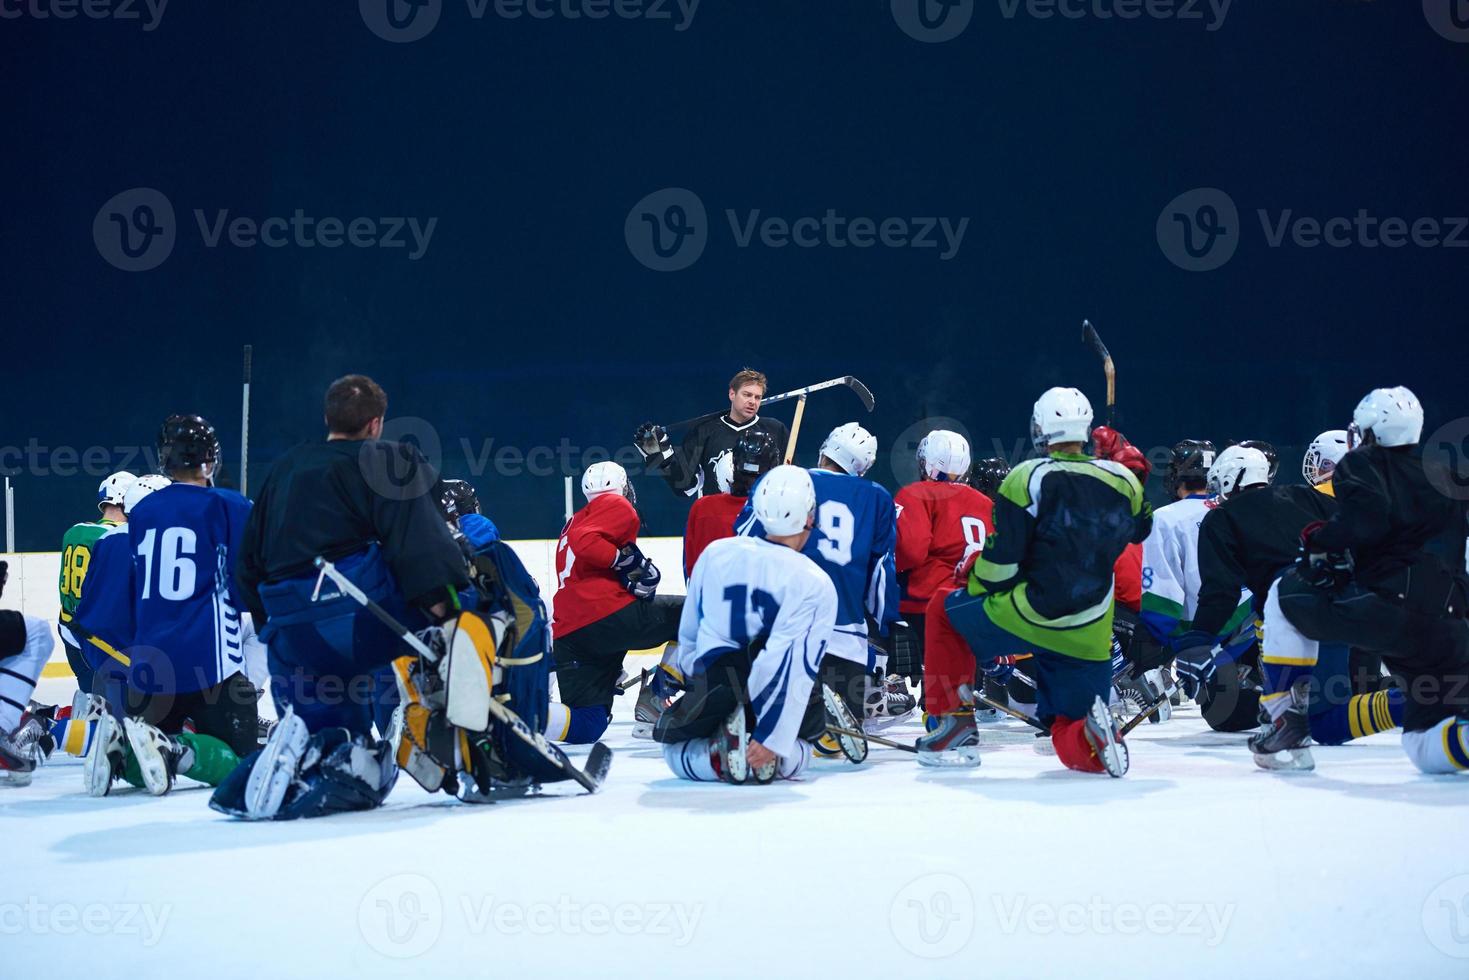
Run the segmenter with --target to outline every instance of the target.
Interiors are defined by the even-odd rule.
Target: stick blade
[[[847,376],[843,378],[843,383],[853,391],[858,396],[865,408],[870,413],[875,409],[875,399],[869,388],[862,382],[853,376]]]

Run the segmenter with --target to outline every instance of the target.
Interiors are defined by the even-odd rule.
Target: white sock
[[[710,756],[711,738],[700,738],[677,743],[664,744],[663,749],[664,757],[671,771],[680,778],[698,781],[719,781],[714,769]]]
[[[556,741],[564,741],[569,731],[570,723],[570,709],[563,704],[552,701],[548,705],[546,725],[543,734],[549,739]]]
[[[795,744],[795,753],[788,757],[781,757],[778,770],[779,777],[785,779],[794,779],[799,777],[809,765],[813,756],[813,748],[811,744],[799,738]]]

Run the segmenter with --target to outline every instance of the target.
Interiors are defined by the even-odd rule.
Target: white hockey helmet
[[[1302,467],[1302,474],[1310,486],[1317,486],[1330,479],[1336,466],[1348,450],[1348,435],[1346,430],[1335,429],[1323,432],[1312,440],[1304,456]]]
[[[917,448],[917,460],[921,473],[930,480],[938,480],[946,477],[952,480],[962,480],[967,476],[971,462],[970,448],[966,440],[957,432],[939,429],[931,431],[922,439]]]
[[[1086,396],[1079,389],[1063,387],[1052,387],[1042,394],[1033,407],[1031,430],[1033,444],[1040,450],[1054,444],[1086,441],[1089,437],[1093,418],[1093,410]]]
[[[784,464],[774,468],[762,476],[754,492],[752,506],[754,514],[763,526],[767,535],[785,536],[798,534],[807,529],[812,519],[816,505],[814,485],[810,473],[799,466]]]
[[[718,488],[720,493],[729,494],[733,488],[734,471],[733,454],[732,450],[725,450],[716,458],[713,468]]]
[[[1223,499],[1227,499],[1242,488],[1255,485],[1269,484],[1269,460],[1261,450],[1237,445],[1226,448],[1220,453],[1207,473],[1208,490]]]
[[[826,438],[820,449],[820,454],[840,467],[850,475],[861,477],[869,470],[875,461],[877,452],[877,439],[857,422],[849,422],[836,427]]]
[[[615,492],[632,499],[633,491],[626,470],[618,463],[611,461],[603,461],[592,464],[584,473],[581,482],[581,489],[588,501],[599,495]]]
[[[1360,401],[1353,413],[1353,446],[1370,440],[1388,447],[1415,445],[1420,439],[1424,421],[1423,407],[1417,398],[1407,387],[1376,388]]]
[[[122,507],[127,490],[138,479],[136,475],[126,471],[120,471],[109,476],[102,481],[98,489],[98,506],[99,510],[107,506],[115,506]]]
[[[157,474],[148,474],[136,478],[126,491],[123,502],[124,512],[130,514],[136,505],[143,499],[155,491],[162,489],[172,484],[172,480],[165,476]]]

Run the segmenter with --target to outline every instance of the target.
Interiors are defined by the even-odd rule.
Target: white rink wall
[[[60,566],[60,552],[42,552],[38,553],[0,553],[0,560],[9,561],[9,580],[0,603],[0,608],[19,609],[25,614],[54,622],[59,608],[58,585]],[[555,587],[555,552],[557,539],[526,539],[507,542],[539,584],[548,607],[553,606]],[[660,594],[681,595],[686,591],[682,571],[682,539],[677,537],[652,537],[638,540],[640,547],[662,572]],[[65,660],[64,653],[58,645],[51,660]]]

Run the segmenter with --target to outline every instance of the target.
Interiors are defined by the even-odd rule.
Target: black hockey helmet
[[[973,463],[969,483],[976,489],[988,496],[993,497],[1012,468],[1005,459],[996,457],[977,460]]]
[[[463,480],[440,478],[435,487],[436,499],[440,510],[447,522],[457,522],[458,518],[471,513],[482,513],[476,492],[472,485]]]
[[[1179,488],[1185,488],[1191,491],[1202,490],[1206,484],[1208,470],[1213,464],[1216,454],[1215,447],[1211,440],[1185,439],[1177,443],[1170,449],[1165,479],[1165,491],[1170,498],[1175,497]]]
[[[730,492],[736,496],[747,496],[760,475],[780,464],[780,451],[772,435],[764,430],[752,429],[741,434],[733,449],[733,478]]]
[[[214,428],[207,420],[197,415],[171,415],[162,423],[157,440],[159,470],[165,475],[178,470],[197,468],[212,463],[217,463],[220,455],[220,443]]]
[[[1238,445],[1242,447],[1257,449],[1264,454],[1269,464],[1268,480],[1273,483],[1278,470],[1279,460],[1275,447],[1270,443],[1263,440],[1247,439],[1236,442],[1231,440],[1230,445]]]

